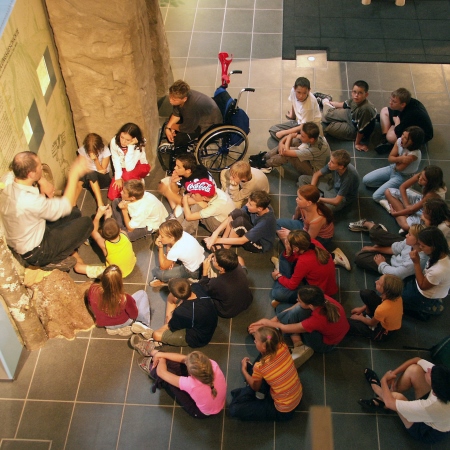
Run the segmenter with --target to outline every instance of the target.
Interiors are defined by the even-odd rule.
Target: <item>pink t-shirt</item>
[[[224,408],[227,388],[224,375],[216,362],[211,359],[211,362],[214,374],[214,386],[217,392],[216,397],[213,397],[210,386],[204,384],[192,376],[184,377],[180,377],[179,382],[179,388],[182,390],[187,392],[192,398],[201,412],[206,415],[211,415],[219,413]]]

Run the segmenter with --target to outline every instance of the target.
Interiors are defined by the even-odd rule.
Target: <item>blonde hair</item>
[[[409,229],[409,233],[416,238],[417,241],[418,237],[418,236],[420,232],[426,228],[425,225],[419,224],[412,224]]]
[[[239,178],[243,178],[248,181],[252,179],[251,168],[250,164],[248,162],[244,161],[239,161],[235,163],[230,167],[230,175],[234,175]]]
[[[203,353],[199,351],[193,351],[187,355],[185,363],[189,374],[193,377],[197,379],[202,383],[211,387],[211,393],[214,398],[217,396],[217,391],[214,386],[214,374],[212,365],[210,359]]]

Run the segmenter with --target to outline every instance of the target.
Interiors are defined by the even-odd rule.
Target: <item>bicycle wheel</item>
[[[248,139],[246,134],[238,127],[230,125],[221,125],[207,132],[200,139],[195,150],[197,161],[209,170],[213,172],[219,172],[224,169],[229,167],[234,163],[242,159],[246,153],[248,146]]]

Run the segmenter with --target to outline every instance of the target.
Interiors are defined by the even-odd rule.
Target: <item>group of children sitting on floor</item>
[[[185,356],[159,351],[161,344],[198,348],[207,345],[213,336],[219,317],[231,318],[248,308],[253,299],[247,278],[244,260],[230,247],[241,246],[249,252],[266,253],[273,249],[277,234],[284,249],[278,258],[274,258],[272,301],[276,314],[272,319],[259,319],[248,327],[260,355],[252,365],[247,357],[242,360],[240,368],[248,386],[231,391],[230,415],[244,420],[289,420],[302,397],[302,385],[296,370],[315,352],[331,352],[347,334],[367,337],[378,342],[390,338],[401,329],[403,312],[424,320],[443,311],[442,301],[450,289],[449,268],[450,211],[444,199],[446,190],[441,168],[429,166],[418,172],[421,159],[421,146],[431,135],[416,124],[405,127],[404,118],[415,118],[408,107],[412,100],[402,89],[392,92],[387,128],[384,108],[380,118],[385,141],[377,151],[385,153],[388,146],[390,165],[365,175],[362,183],[376,190],[373,196],[399,223],[402,234],[389,233],[384,226],[365,219],[350,223],[349,230],[368,232],[373,245],[364,247],[355,257],[356,266],[382,274],[375,284],[376,290],[360,290],[363,306],[353,308],[348,319],[342,306],[334,297],[338,292],[335,264],[351,269],[349,261],[340,249],[329,252],[334,230],[334,214],[353,205],[357,198],[360,178],[346,150],[331,151],[322,131],[322,121],[327,124],[324,132],[339,139],[353,140],[357,151],[368,151],[367,143],[375,127],[377,112],[368,99],[368,84],[362,80],[355,82],[350,100],[335,103],[329,95],[310,92],[309,80],[300,76],[288,97],[293,107],[288,113],[289,122],[272,127],[269,134],[279,142],[271,151],[251,158],[250,163],[240,161],[221,173],[222,190],[218,188],[205,168],[198,165],[193,154],[178,154],[173,173],[159,182],[159,191],[167,200],[171,209],[170,215],[161,202],[145,190],[141,179],[146,168],[142,155],[129,156],[134,152],[142,153],[142,137],[135,137],[131,128],[122,128],[113,140],[119,155],[114,159],[115,179],[109,192],[121,190],[121,199],[114,198],[111,206],[105,207],[96,194],[95,179],[87,179],[99,205],[92,236],[106,255],[108,267],[96,269],[79,263],[76,270],[94,277],[104,270],[101,281],[89,289],[88,300],[100,326],[105,326],[109,334],[132,335],[130,343],[142,357],[139,367],[154,380],[154,389],[163,387],[194,417],[203,418],[220,412],[225,405],[226,387],[225,378],[218,364],[197,350]],[[158,329],[149,328],[149,311],[142,306],[141,292],[130,296],[124,292],[122,280],[136,261],[130,242],[155,232],[155,244],[158,250],[157,264],[153,271],[152,287],[168,286],[169,293],[164,324]],[[264,172],[289,162],[299,173],[296,209],[291,219],[277,219],[270,204],[269,183]],[[396,378],[404,383],[410,366],[426,367],[418,359],[379,381],[373,371],[369,381],[378,397],[369,401],[359,401],[363,406],[375,409],[382,404],[403,414],[384,390]],[[436,441],[450,433],[450,424],[438,413],[423,430],[409,432],[418,439]],[[436,395],[446,412],[450,398],[448,389],[435,388],[432,378],[450,381],[450,371],[434,365],[428,380],[429,389],[424,394]],[[203,240],[204,248],[194,236],[200,222],[212,235]],[[103,171],[106,165],[95,159],[87,136],[84,151]],[[282,335],[288,335],[294,347],[290,353]],[[98,221],[105,216],[102,237],[98,232]],[[421,193],[411,190],[417,182],[422,189]],[[115,232],[109,231],[111,219],[116,223]],[[212,253],[205,258],[205,249]]]

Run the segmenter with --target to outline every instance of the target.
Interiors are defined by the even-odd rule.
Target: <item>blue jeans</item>
[[[405,311],[407,310],[419,312],[432,315],[440,315],[444,309],[442,299],[434,299],[423,296],[418,289],[415,276],[411,276],[404,279],[404,286],[402,295],[403,303],[403,307]]]
[[[298,219],[287,219],[279,218],[276,223],[277,225],[276,229],[279,230],[282,228],[285,228],[291,231],[293,230],[297,230],[298,229],[303,230],[304,226],[303,225],[303,221],[302,221]]]
[[[191,272],[185,268],[185,266],[181,264],[175,264],[172,269],[163,270],[156,266],[152,271],[154,277],[164,282],[168,282],[171,278],[188,278],[199,279],[199,269],[193,272]]]
[[[282,285],[276,280],[273,285],[271,293],[272,298],[277,300],[277,301],[291,304],[295,304],[297,300],[297,289],[291,290],[287,288]],[[292,276],[295,264],[291,263],[282,255],[284,254],[280,254],[279,261],[279,270],[282,275],[288,278]]]
[[[297,303],[293,308],[281,312],[277,314],[278,320],[283,324],[289,324],[300,323],[311,316],[312,311],[308,309],[304,309]],[[313,331],[310,333],[301,333],[302,340],[304,344],[312,348],[315,352],[322,353],[327,353],[333,350],[336,346],[323,343],[323,335],[317,331]]]
[[[370,172],[364,176],[362,181],[367,187],[374,188],[378,188],[373,194],[373,200],[377,202],[386,198],[384,194],[387,188],[397,188],[405,181],[409,178],[410,174],[404,174],[395,170],[394,171],[395,164],[392,164],[386,167],[380,168]]]

